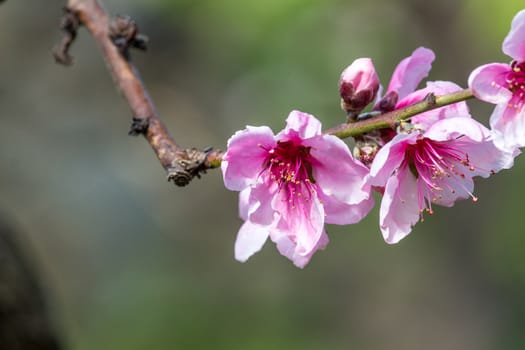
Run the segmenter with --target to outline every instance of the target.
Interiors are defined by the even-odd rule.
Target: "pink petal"
[[[471,116],[466,102],[460,102],[432,110],[412,117],[411,123],[424,130],[429,128],[434,123],[439,120],[454,117],[463,117],[470,118]],[[446,81],[437,81],[435,82],[427,82],[427,86],[423,89],[418,90],[410,94],[396,104],[395,109],[400,109],[422,101],[430,92],[437,96],[448,94],[463,90],[460,86],[454,83]]]
[[[309,262],[316,251],[319,250],[325,249],[329,241],[328,237],[324,229],[321,236],[316,245],[310,253],[302,255],[297,253],[296,245],[288,236],[284,235],[279,235],[271,239],[275,242],[280,253],[282,255],[293,261],[294,265],[300,268],[304,268]]]
[[[369,198],[364,200],[357,204],[348,204],[338,200],[333,197],[325,196],[320,196],[326,213],[325,221],[326,223],[342,225],[350,224],[354,224],[362,220],[370,211],[374,206],[374,198],[371,194]]]
[[[269,234],[269,227],[261,225],[255,224],[249,221],[246,221],[239,230],[235,244],[235,259],[239,261],[244,262],[256,252],[260,251],[266,240]]]
[[[404,160],[405,151],[408,144],[415,142],[418,134],[416,132],[411,134],[398,134],[390,141],[382,147],[376,155],[370,169],[370,174],[367,180],[370,185],[384,187],[396,168],[397,169]]]
[[[424,100],[424,99],[431,91],[427,88],[420,89],[410,93],[402,99],[398,101],[395,107],[396,110],[404,108],[420,102]]]
[[[480,123],[473,119],[463,118],[450,118],[435,123],[424,135],[424,136],[437,141],[448,142],[451,147],[461,151],[469,161],[469,165],[457,164],[454,172],[452,172],[446,177],[437,177],[435,180],[437,186],[442,188],[443,190],[437,198],[433,199],[437,205],[452,206],[456,200],[471,197],[474,185],[472,178],[475,176],[487,177],[496,172],[504,168],[509,168],[513,165],[514,153],[500,150],[492,141],[492,133]]]
[[[311,147],[310,154],[315,159],[315,163],[312,169],[312,174],[314,179],[324,194],[349,204],[356,204],[368,198],[371,189],[364,187],[364,179],[369,172],[368,168],[358,161],[354,159],[349,150],[347,145],[340,139],[331,135],[306,140],[303,145]]]
[[[306,139],[321,134],[321,122],[316,118],[312,115],[298,111],[294,110],[289,115],[286,121],[286,126],[284,130],[277,134],[277,139],[289,139],[288,134],[293,134],[292,130],[297,134],[298,139]]]
[[[272,203],[272,207],[281,215],[275,232],[279,232],[279,235],[285,235],[289,237],[293,237],[293,240],[296,244],[296,253],[300,255],[307,255],[316,247],[324,229],[324,219],[325,215],[323,206],[317,197],[315,192],[308,201],[305,200],[297,203],[296,207],[289,206],[287,196],[280,191],[275,197]],[[274,234],[272,230],[272,240]]]
[[[436,184],[443,189],[436,198],[432,198],[432,202],[435,204],[448,207],[452,207],[458,199],[465,199],[473,196],[474,182],[472,178],[475,174],[466,167],[462,167],[464,168],[456,170],[465,176],[462,176],[451,173],[449,177],[436,179]]]
[[[474,185],[472,178],[475,176],[480,176],[486,178],[495,173],[503,169],[507,169],[513,166],[513,162],[514,158],[518,153],[502,150],[493,143],[491,138],[481,141],[473,141],[466,136],[450,140],[451,145],[465,153],[468,157],[470,165],[465,165],[457,164],[454,172],[447,177],[437,178],[436,183],[444,190],[436,201],[436,204],[447,206],[452,206],[457,199],[464,199],[472,196]]]
[[[245,129],[237,132],[228,140],[228,149],[223,158],[221,165],[225,186],[229,189],[239,191],[250,185],[255,184],[258,176],[262,169],[263,163],[269,149],[275,146],[274,135],[270,128],[266,127],[253,127],[249,126]]]
[[[504,41],[502,47],[504,53],[516,60],[521,62],[525,61],[525,10],[522,10],[515,16],[512,22],[511,29]]]
[[[397,109],[419,102],[425,98],[429,93],[433,93],[438,96],[447,94],[463,90],[462,87],[453,82],[447,81],[427,81],[425,88],[417,90],[411,93],[397,103],[396,108]]]
[[[342,224],[356,223],[366,216],[373,206],[373,199],[370,194],[371,188],[365,181],[369,169],[353,158],[346,144],[338,138],[330,135],[306,140],[303,145],[311,147],[311,156],[316,160],[312,170],[312,175],[318,187],[318,195],[322,201],[326,215],[326,219],[331,223]]]
[[[520,152],[507,151],[500,149],[492,142],[492,138],[486,138],[481,141],[474,141],[467,136],[454,138],[450,141],[451,145],[465,153],[468,157],[470,165],[463,165],[457,164],[455,173],[451,173],[449,177],[444,177],[436,179],[437,184],[444,189],[439,198],[436,199],[436,204],[447,206],[452,206],[456,200],[473,197],[474,182],[472,178],[475,176],[480,176],[486,178],[503,169],[510,169],[513,165],[514,159]]]
[[[506,81],[506,75],[511,71],[511,67],[509,65],[500,63],[490,63],[477,68],[469,75],[468,84],[474,95],[481,100],[484,101],[495,104],[507,102],[511,98],[512,94],[506,87],[508,84]]]
[[[239,193],[239,217],[245,221],[248,220],[249,210],[250,207],[249,202],[251,187],[247,187]]]
[[[394,176],[390,177],[386,185],[380,209],[380,227],[384,238],[387,243],[392,244],[397,243],[411,232],[412,226],[416,224],[419,220],[418,191],[417,180],[407,166],[399,169],[398,173]]]
[[[433,140],[438,141],[454,140],[466,135],[471,140],[477,142],[485,141],[492,136],[491,135],[490,131],[485,127],[474,119],[468,118],[457,117],[455,118],[450,118],[441,120],[433,124],[424,134],[424,136]]]
[[[490,118],[490,124],[494,134],[494,142],[499,147],[511,151],[516,148],[525,146],[525,108],[518,111],[515,107],[510,107],[506,104],[498,104],[494,110]]]
[[[344,83],[348,83],[352,85],[355,92],[366,89],[371,90],[376,92],[379,87],[379,77],[378,77],[374,66],[370,58],[361,58],[354,60],[354,62],[343,71],[340,78],[340,84]]]
[[[271,186],[264,183],[259,183],[256,187],[251,189],[247,202],[248,206],[247,215],[248,219],[254,223],[264,225],[269,225],[273,222],[275,210],[272,207],[272,201],[274,198],[277,187],[274,182]]]
[[[319,250],[324,250],[328,244],[329,240],[328,236],[324,230],[323,231],[321,235],[321,236],[317,242],[316,246],[311,250],[311,252],[305,255],[297,254],[292,258],[294,265],[300,268],[304,268],[309,262],[314,254],[315,253]]]
[[[423,78],[427,77],[431,67],[431,65],[435,58],[435,56],[432,50],[426,48],[420,47],[413,52],[411,56],[404,59],[397,66],[392,76],[387,92],[396,91],[400,100],[406,96],[411,92],[415,90]]]

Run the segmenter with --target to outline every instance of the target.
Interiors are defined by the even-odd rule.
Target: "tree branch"
[[[208,169],[219,167],[224,153],[211,147],[201,151],[194,148],[186,149],[175,143],[160,118],[141,80],[138,72],[131,62],[129,52],[130,48],[146,49],[147,38],[138,33],[137,25],[128,16],[121,16],[111,21],[98,0],[69,0],[61,26],[64,33],[64,38],[55,50],[55,57],[59,63],[70,64],[72,59],[67,52],[76,35],[78,24],[85,26],[98,44],[110,72],[116,84],[126,99],[133,113],[132,125],[129,134],[134,135],[142,134],[150,144],[167,173],[167,178],[179,186],[186,186],[194,177],[198,177]],[[324,131],[325,134],[331,134],[341,138],[354,137],[370,131],[385,128],[393,128],[401,121],[427,111],[473,98],[471,91],[463,90],[451,94],[440,96],[429,94],[423,101],[399,110],[395,110],[375,117],[350,123],[345,123]]]
[[[127,101],[133,113],[133,123],[129,134],[134,135],[142,134],[150,144],[161,164],[167,172],[167,178],[179,186],[186,186],[194,177],[198,177],[208,169],[220,166],[221,151],[210,148],[200,151],[193,148],[185,149],[176,143],[161,120],[146,89],[141,81],[139,73],[130,60],[129,51],[130,47],[145,49],[146,39],[138,33],[135,23],[128,17],[118,17],[111,22],[106,12],[98,0],[69,0],[66,9],[66,16],[74,15],[80,25],[84,25],[91,34],[99,47],[109,70],[117,86]],[[75,35],[71,33],[71,18],[65,18],[61,27],[65,33],[65,37],[55,51],[55,57],[66,57],[65,63],[70,62],[70,57],[67,52]]]

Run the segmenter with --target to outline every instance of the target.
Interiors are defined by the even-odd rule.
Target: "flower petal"
[[[273,132],[267,127],[255,127],[249,126],[245,129],[237,132],[228,140],[228,149],[223,158],[221,165],[222,172],[225,185],[228,189],[240,191],[246,187],[255,183],[260,172],[261,172],[268,149],[274,147],[275,143]]]
[[[435,204],[448,207],[452,207],[457,200],[473,197],[474,182],[472,178],[475,174],[466,167],[458,164],[458,169],[456,169],[456,174],[452,173],[447,177],[436,178],[435,185],[443,189],[439,192],[439,196],[432,197],[432,202]]]
[[[350,224],[354,224],[362,220],[370,211],[374,205],[374,198],[371,194],[367,199],[363,200],[357,204],[348,204],[337,199],[331,196],[320,196],[326,213],[325,221],[326,223],[342,225]]]
[[[380,227],[384,238],[387,243],[392,244],[397,243],[411,232],[412,226],[416,224],[420,218],[418,200],[418,189],[417,180],[407,166],[399,169],[395,176],[390,177],[386,185],[380,209]]]
[[[394,72],[387,90],[387,93],[391,91],[396,91],[400,100],[415,90],[423,78],[427,77],[431,67],[431,65],[435,58],[435,56],[432,50],[426,48],[420,47],[413,52],[412,55],[404,59],[399,63]]]
[[[414,116],[411,119],[411,123],[424,130],[428,129],[432,124],[439,120],[454,117],[463,117],[470,118],[471,116],[466,102],[460,102],[428,111]],[[452,82],[444,81],[437,81],[435,82],[427,82],[427,86],[423,89],[418,90],[410,94],[396,104],[395,109],[400,109],[422,101],[430,92],[437,96],[448,94],[463,90],[460,86]]]
[[[294,207],[288,203],[288,197],[283,192],[279,192],[274,198],[272,205],[275,210],[281,215],[275,230],[271,231],[272,241],[275,235],[284,235],[292,239],[296,243],[296,248],[295,252],[300,255],[306,255],[312,252],[317,245],[324,229],[324,219],[325,215],[324,208],[317,197],[317,193],[313,193],[310,199],[296,202]]]
[[[293,261],[294,265],[300,268],[304,268],[309,262],[316,251],[325,249],[329,241],[328,235],[323,229],[321,236],[316,245],[310,253],[302,255],[297,253],[296,245],[288,236],[284,235],[279,235],[271,239],[275,242],[280,253],[282,255]]]
[[[474,95],[481,100],[487,102],[495,104],[508,102],[512,95],[512,93],[505,87],[509,84],[506,81],[506,75],[511,71],[511,67],[507,64],[499,63],[491,63],[478,67],[469,75],[468,84]]]
[[[326,195],[349,204],[356,204],[368,198],[370,193],[370,188],[364,185],[364,180],[369,171],[367,167],[353,158],[347,145],[340,139],[331,135],[326,135],[321,137],[305,140],[304,145],[311,148],[310,153],[315,160],[312,169],[313,178],[318,185],[321,191]]]
[[[474,119],[470,118],[455,117],[441,120],[435,123],[424,133],[424,137],[437,141],[455,140],[463,136],[467,136],[471,140],[479,143],[486,140],[491,137],[491,132],[484,126]]]
[[[474,170],[471,171],[471,176],[478,176],[487,177],[503,169],[511,169],[514,165],[514,158],[521,153],[517,149],[511,150],[500,149],[491,139],[486,141],[478,143],[474,143],[469,142],[462,146],[462,149],[468,154],[470,162],[474,165]]]
[[[472,192],[474,187],[473,176],[487,177],[502,169],[511,167],[516,153],[499,149],[493,142],[491,132],[476,120],[465,118],[451,118],[437,122],[423,135],[433,140],[449,143],[451,148],[461,152],[461,159],[469,159],[467,164],[461,161],[456,162],[453,172],[449,172],[447,176],[439,176],[434,179],[436,187],[443,189],[432,201],[442,206],[452,206],[456,200],[470,197],[474,198]]]
[[[239,193],[239,217],[245,221],[248,220],[249,213],[250,209],[249,200],[251,191],[251,187],[247,187]]]
[[[511,57],[515,60],[521,61],[525,61],[525,10],[521,10],[513,19],[510,31],[506,37],[503,43],[502,48],[504,53]]]
[[[259,251],[267,240],[269,233],[269,227],[253,223],[250,221],[246,221],[239,230],[235,244],[235,259],[239,261],[244,262],[255,253]]]
[[[385,186],[395,169],[398,168],[403,161],[406,148],[409,143],[413,143],[416,140],[418,133],[413,133],[411,134],[398,134],[390,141],[383,146],[376,155],[372,164],[367,182],[373,186]]]
[[[518,110],[504,103],[496,106],[490,118],[490,125],[494,133],[494,142],[499,147],[511,151],[516,148],[525,146],[525,109]]]
[[[274,194],[277,189],[275,185],[271,185],[260,183],[255,187],[248,187],[239,192],[239,215],[242,220],[249,220],[254,223],[262,225],[270,225],[273,221],[274,211],[271,206],[271,202],[273,198]]]
[[[277,134],[277,139],[289,139],[290,134],[296,135],[299,139],[305,139],[313,137],[317,135],[321,135],[322,127],[321,122],[316,118],[312,115],[302,112],[295,110],[288,115],[286,122],[286,126],[284,130]],[[295,133],[290,131],[295,131]]]

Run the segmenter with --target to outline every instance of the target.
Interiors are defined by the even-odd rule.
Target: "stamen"
[[[449,142],[434,141],[426,138],[420,138],[415,144],[408,147],[406,153],[405,164],[413,164],[418,182],[418,205],[420,209],[420,220],[424,220],[422,214],[425,212],[432,216],[434,212],[432,208],[433,203],[437,203],[451,195],[455,195],[457,189],[461,189],[462,193],[467,194],[476,203],[478,200],[467,187],[469,185],[465,181],[467,177],[463,171],[465,168],[472,172],[477,169],[470,161],[468,154],[463,151],[461,140],[457,140],[453,147]],[[471,180],[470,176],[467,179]]]
[[[278,191],[282,192],[284,197],[283,199],[291,210],[303,208],[303,203],[308,202],[312,195],[315,195],[316,191],[315,185],[311,181],[309,177],[311,173],[311,165],[312,159],[310,155],[310,148],[297,144],[292,141],[279,141],[276,146],[268,150],[266,162],[266,166],[258,176],[267,176],[267,179],[277,183]]]

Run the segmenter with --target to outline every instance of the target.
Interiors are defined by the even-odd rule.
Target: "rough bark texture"
[[[133,48],[146,50],[147,38],[139,33],[136,23],[127,16],[118,16],[112,21],[98,0],[69,0],[61,26],[64,36],[60,44],[55,48],[54,56],[58,63],[69,64],[73,61],[68,52],[79,25],[84,25],[91,34],[99,47],[109,70],[117,87],[123,94],[133,113],[133,120],[130,135],[142,134],[151,146],[160,162],[166,171],[168,180],[179,186],[186,186],[194,177],[198,177],[208,169],[215,168],[220,165],[221,151],[208,148],[202,151],[192,148],[183,148],[176,143],[161,120],[145,87],[142,82],[138,71],[131,62],[129,50]]]

